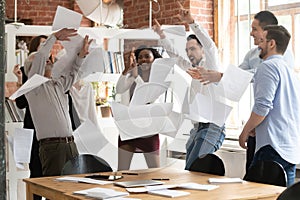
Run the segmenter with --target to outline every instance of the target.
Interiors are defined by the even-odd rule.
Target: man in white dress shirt
[[[202,85],[198,79],[194,79],[194,72],[198,67],[205,68],[212,70],[219,70],[218,55],[218,51],[215,44],[207,33],[200,25],[196,24],[191,16],[190,11],[183,8],[181,4],[178,2],[180,9],[180,13],[178,17],[182,22],[188,24],[195,34],[187,36],[186,51],[189,61],[178,55],[177,51],[166,37],[160,27],[159,23],[155,20],[157,24],[153,26],[154,30],[158,33],[161,39],[160,42],[167,51],[170,56],[178,58],[176,64],[189,74],[193,78],[190,91],[190,102],[193,101],[197,93],[201,93],[215,101],[215,97],[211,94],[210,85]],[[186,164],[185,169],[190,169],[190,168],[195,160],[205,154],[212,153],[218,150],[221,146],[225,137],[225,126],[219,126],[209,121],[202,120],[198,122],[194,122],[194,127],[190,132],[190,136],[186,146]]]

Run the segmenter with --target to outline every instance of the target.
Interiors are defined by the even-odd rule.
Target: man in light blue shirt
[[[256,136],[256,152],[251,166],[260,160],[271,160],[280,163],[283,167],[287,174],[287,184],[288,186],[294,183],[295,176],[296,164],[300,163],[300,150],[298,146],[300,143],[300,82],[295,75],[282,56],[286,50],[290,39],[290,35],[286,29],[282,26],[272,25],[264,26],[264,31],[261,39],[259,43],[260,53],[260,57],[264,60],[257,68],[254,78],[254,104],[251,115],[239,137],[239,143],[242,148],[247,148],[246,143],[248,138],[255,130]]]

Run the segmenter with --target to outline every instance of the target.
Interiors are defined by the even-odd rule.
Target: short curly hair
[[[154,59],[158,58],[162,58],[161,54],[159,53],[157,49],[150,47],[148,47],[143,45],[139,47],[138,46],[138,50],[137,48],[134,53],[136,58],[138,58],[141,51],[146,50],[147,50],[151,51],[154,57]]]

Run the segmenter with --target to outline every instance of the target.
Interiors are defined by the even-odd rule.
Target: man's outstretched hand
[[[57,40],[64,41],[70,41],[70,37],[76,36],[77,35],[77,31],[76,29],[72,29],[64,28],[60,30],[54,33],[54,34],[57,39]]]

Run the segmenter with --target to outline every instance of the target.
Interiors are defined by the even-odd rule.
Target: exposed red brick
[[[18,1],[18,12],[17,14],[19,19],[31,19],[34,25],[51,25],[58,5],[74,10],[81,13],[80,9],[74,0],[30,0],[29,6],[25,0],[23,1]],[[130,28],[140,28],[148,26],[149,20],[149,0],[123,0],[124,10],[124,20],[123,24]],[[195,20],[206,27],[211,35],[213,33],[213,0],[179,0],[186,9],[191,9],[191,13]],[[161,24],[178,24],[178,19],[174,18],[174,15],[178,14],[177,0],[158,0],[160,6],[160,10],[155,2],[152,3],[154,12],[153,14],[153,18],[157,18]],[[6,1],[6,17],[13,19],[14,17],[14,1]],[[81,24],[83,26],[91,26],[92,22],[84,17]]]

